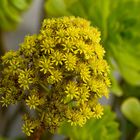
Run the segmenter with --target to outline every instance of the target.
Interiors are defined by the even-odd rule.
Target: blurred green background
[[[140,140],[140,69],[140,0],[0,0],[0,54],[1,56],[7,51],[11,49],[18,50],[18,44],[22,42],[25,35],[37,33],[44,18],[48,18],[66,16],[74,15],[75,16],[82,17],[90,21],[92,25],[98,28],[101,32],[102,44],[106,51],[106,58],[110,66],[111,75],[110,76],[111,80],[110,97],[108,102],[102,98],[101,102],[105,104],[105,110],[103,118],[100,120],[90,119],[83,128],[72,127],[66,122],[59,128],[55,135],[50,134],[48,132],[42,136],[42,140],[87,140]],[[22,124],[21,119],[21,114],[25,111],[16,106],[12,106],[7,109],[0,106],[0,133],[1,137],[0,140],[13,140],[17,139],[18,140],[27,139],[22,133],[20,128]]]

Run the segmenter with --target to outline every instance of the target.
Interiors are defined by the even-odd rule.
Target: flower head
[[[105,95],[106,97],[108,94],[108,89],[110,82],[108,74],[109,72],[108,64],[104,58],[104,50],[100,43],[100,32],[94,27],[90,26],[90,22],[82,18],[70,17],[60,17],[62,18],[44,19],[39,35],[26,36],[18,51],[11,51],[6,54],[2,58],[4,68],[0,82],[1,89],[0,90],[2,96],[1,103],[6,106],[18,102],[24,103],[31,109],[36,112],[37,116],[31,116],[30,120],[38,119],[38,123],[34,126],[32,121],[26,120],[22,130],[29,136],[38,127],[43,123],[48,130],[52,132],[59,126],[62,121],[67,121],[74,125],[78,125],[83,126],[86,122],[86,121],[92,117],[99,118],[103,115],[103,108],[99,103],[98,99]]]

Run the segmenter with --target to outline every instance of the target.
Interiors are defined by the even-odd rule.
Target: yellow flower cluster
[[[15,52],[11,51],[6,54],[2,58],[4,69],[0,81],[2,97],[1,101],[4,106],[18,102],[23,102],[31,109],[32,109],[38,113],[37,118],[32,117],[32,120],[39,120],[38,125],[44,124],[47,129],[53,132],[55,131],[62,121],[67,121],[74,125],[84,125],[88,119],[92,117],[99,118],[103,115],[103,108],[97,100],[103,96],[108,96],[108,88],[110,84],[109,75],[108,77],[109,69],[108,65],[104,57],[104,50],[100,43],[100,33],[97,28],[90,26],[90,22],[82,18],[70,17],[64,17],[60,18],[45,19],[39,34],[31,36],[26,36],[24,42],[20,45],[20,49]],[[40,126],[34,125],[34,121],[26,120],[22,130],[28,135]]]

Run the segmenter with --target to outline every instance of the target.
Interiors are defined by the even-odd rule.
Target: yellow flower
[[[97,104],[93,109],[93,116],[98,119],[102,117],[101,116],[103,115],[103,107],[99,104]]]
[[[33,36],[26,36],[24,40],[24,44],[23,42],[20,46],[22,46],[20,48],[20,52],[24,52],[25,57],[26,56],[30,56],[38,50],[36,50],[36,46],[37,36],[35,35],[31,35]]]
[[[61,29],[57,31],[56,30],[56,35],[55,40],[56,38],[57,43],[61,43],[65,42],[66,38],[67,38],[66,35],[66,31],[62,29]]]
[[[87,100],[88,102],[88,99],[90,95],[89,91],[91,91],[87,88],[89,87],[86,87],[85,85],[80,87],[79,86],[79,91],[78,102],[77,100],[78,104],[84,104]]]
[[[97,44],[99,44],[100,40],[101,40],[100,35],[101,37],[101,33],[97,30],[99,29],[93,27],[93,28],[90,29],[91,39]],[[103,49],[103,48],[102,47],[102,49]]]
[[[80,108],[80,110],[81,114],[87,119],[91,118],[93,116],[93,112],[92,112],[90,107],[85,104]]]
[[[76,126],[77,125],[82,126],[86,123],[86,119],[85,116],[82,116],[81,112],[77,110],[73,110],[72,112],[69,112],[68,121],[72,126]],[[67,115],[68,115],[68,114],[67,113]]]
[[[83,63],[78,64],[78,67],[76,69],[76,70],[80,75],[81,79],[85,82],[87,82],[90,78],[90,70],[87,64]]]
[[[67,38],[68,36],[68,40],[75,41],[78,37],[79,30],[76,30],[75,27],[69,27],[71,28],[67,28],[66,33]]]
[[[102,59],[104,55],[105,51],[101,45],[100,44],[96,44],[95,47],[95,52],[99,58],[100,59]]]
[[[76,45],[75,41],[72,41],[66,40],[64,44],[62,45],[64,46],[63,50],[67,52],[67,53],[72,52],[76,53],[76,48],[75,43]]]
[[[44,55],[39,61],[39,65],[41,73],[42,72],[42,70],[45,75],[46,73],[51,71],[51,69],[53,69],[51,60],[46,58],[45,57]]]
[[[50,72],[51,74],[47,79],[47,80],[49,84],[53,84],[62,80],[62,73],[58,70],[53,70]]]
[[[90,117],[100,118],[103,113],[103,109],[98,100],[104,96],[108,97],[108,88],[110,84],[109,75],[109,68],[104,56],[105,51],[104,50],[100,43],[100,33],[97,28],[90,26],[90,22],[79,17],[69,16],[71,17],[66,17],[47,19],[44,20],[42,26],[38,35],[26,36],[18,51],[6,53],[2,58],[3,71],[0,80],[0,85],[1,101],[3,105],[7,106],[14,103],[21,102],[21,103],[25,102],[29,109],[34,109],[36,116],[33,115],[24,120],[23,131],[29,136],[37,128],[43,123],[45,128],[52,132],[58,127],[62,121],[67,121],[74,125],[83,126]],[[37,122],[33,121],[37,119]]]
[[[65,62],[65,66],[68,71],[74,70],[74,69],[76,66],[77,59],[76,56],[71,53],[67,53],[67,55],[66,53],[64,58]]]
[[[20,88],[21,86],[24,90],[29,89],[30,84],[34,83],[33,82],[33,78],[31,77],[32,73],[32,71],[30,70],[25,69],[25,71],[23,70],[21,70],[18,78],[18,83],[20,84]]]
[[[30,108],[31,109],[35,109],[39,104],[40,106],[40,101],[38,97],[39,96],[33,95],[32,95],[27,98],[29,99],[26,99],[26,103]]]
[[[53,53],[52,54],[50,57],[53,64],[54,63],[56,65],[60,64],[61,66],[63,63],[64,57],[63,53],[60,52],[60,51],[56,51]]]
[[[33,122],[28,122],[30,121],[24,123],[26,124],[23,124],[22,129],[22,130],[27,136],[29,136],[33,133],[34,127],[32,123]]]
[[[6,106],[6,107],[11,104],[11,99],[9,98],[7,98],[7,95],[6,97],[2,97],[0,101],[2,104],[2,106]]]
[[[78,88],[75,82],[71,82],[67,84],[66,87],[65,94],[66,92],[66,99],[68,99],[72,100],[73,98],[77,98],[79,93],[78,90]]]
[[[76,51],[80,53],[80,54],[84,53],[84,50],[86,45],[84,41],[80,40],[78,40],[76,45],[77,49]]]
[[[2,60],[3,64],[7,64],[11,62],[12,60],[13,62],[13,58],[14,59],[19,55],[18,52],[10,51],[8,52],[3,56],[2,55]]]
[[[45,53],[43,54],[47,54],[48,53],[49,54],[53,52],[54,52],[55,43],[53,39],[49,37],[47,38],[44,39],[46,40],[43,40],[40,46],[41,46],[41,51]]]

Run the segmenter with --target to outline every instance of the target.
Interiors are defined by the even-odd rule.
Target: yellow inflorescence
[[[52,132],[59,126],[62,121],[67,121],[74,125],[79,125],[81,126],[85,124],[87,119],[92,117],[99,118],[103,115],[103,108],[97,100],[103,96],[108,96],[108,89],[110,82],[108,74],[109,72],[109,68],[104,56],[105,51],[100,43],[100,33],[97,28],[90,26],[90,22],[82,18],[70,17],[63,17],[61,18],[45,19],[39,34],[31,36],[26,36],[24,42],[21,44],[20,49],[15,52],[11,51],[6,54],[2,58],[4,68],[0,84],[1,86],[0,91],[2,95],[1,102],[4,106],[18,102],[23,102],[31,109],[37,112],[37,117],[30,116],[31,122],[27,119],[23,126],[23,130],[28,136],[35,131],[42,123],[46,128]],[[35,125],[36,119],[38,123]]]

